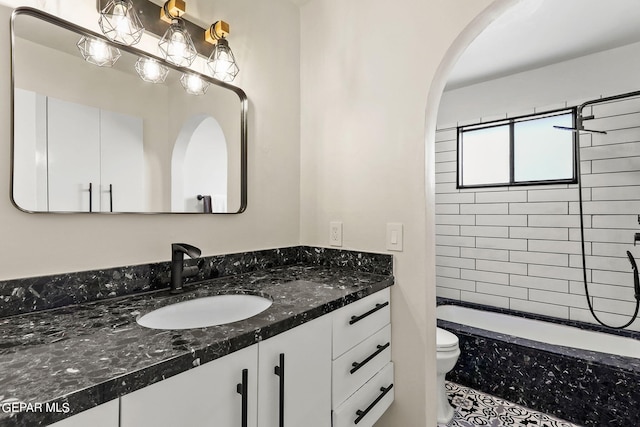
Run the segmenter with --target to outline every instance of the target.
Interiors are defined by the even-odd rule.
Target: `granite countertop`
[[[332,311],[393,284],[393,276],[361,272],[350,268],[292,265],[210,280],[186,287],[186,293],[172,296],[165,290],[0,319],[0,404],[16,401],[35,404],[49,402],[68,409],[68,413],[37,411],[10,415],[0,410],[0,426],[28,426],[45,425],[80,412],[258,342]],[[135,322],[139,316],[162,306],[190,299],[224,293],[244,293],[265,296],[273,300],[272,306],[255,317],[225,325],[185,330],[157,330],[145,328]]]

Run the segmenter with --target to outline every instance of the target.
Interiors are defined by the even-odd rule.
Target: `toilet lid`
[[[452,333],[446,330],[437,327],[437,338],[436,336],[437,349],[445,349],[450,348],[457,347],[459,342],[458,337]]]

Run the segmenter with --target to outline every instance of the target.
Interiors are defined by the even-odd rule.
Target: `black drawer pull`
[[[110,208],[110,212],[113,212],[113,185],[111,184],[109,184],[109,192]]]
[[[285,354],[281,353],[279,356],[279,365],[275,366],[274,371],[275,375],[279,376],[279,422],[278,427],[284,427],[284,411],[285,389]]]
[[[248,427],[248,369],[242,369],[242,383],[237,384],[237,393],[241,395],[242,402],[241,407],[241,427]]]
[[[393,388],[393,383],[386,387],[381,387],[380,389],[381,393],[364,411],[360,410],[356,410],[357,417],[353,424],[358,424],[375,406],[379,401],[383,399],[386,394]]]
[[[353,362],[352,366],[354,367],[350,370],[350,374],[353,374],[383,351],[390,346],[390,342],[385,343],[387,344],[381,345],[377,345],[377,350],[361,362]]]
[[[92,203],[93,190],[92,186],[92,182],[90,182],[89,185],[89,190],[88,188],[89,196],[89,212],[93,212]]]
[[[381,304],[380,303],[376,304],[374,308],[367,312],[359,316],[352,316],[350,322],[349,320],[349,325],[352,325],[357,322],[372,314],[385,307],[389,305],[388,301]]]

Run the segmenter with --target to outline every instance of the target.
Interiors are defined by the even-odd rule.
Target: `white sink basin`
[[[169,305],[155,310],[139,318],[136,322],[142,326],[154,329],[162,329],[166,330],[198,328],[225,324],[249,318],[262,312],[272,305],[272,300],[255,295],[229,294],[198,298]]]

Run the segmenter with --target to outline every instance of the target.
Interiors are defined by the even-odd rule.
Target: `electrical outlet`
[[[332,221],[334,222],[330,222],[329,233],[329,243],[331,246],[335,246],[342,247],[342,232],[343,228],[342,226],[342,222],[336,221]]]

